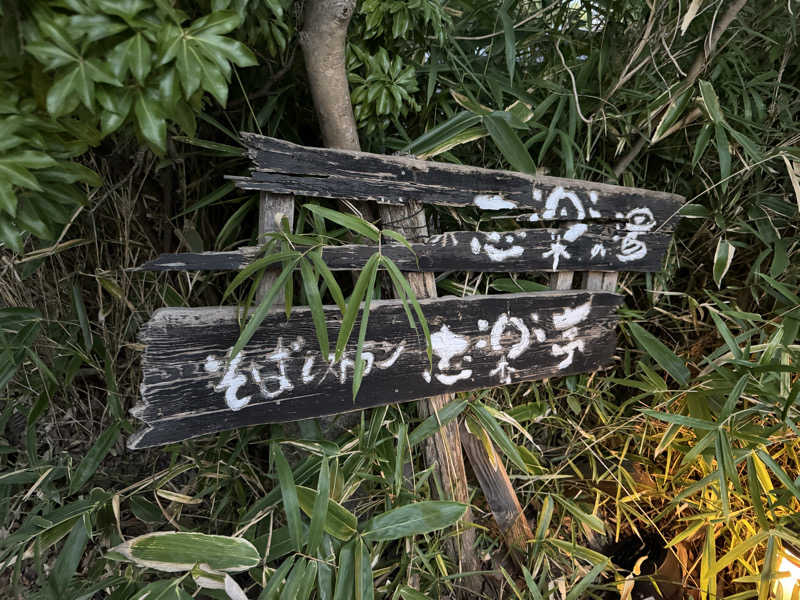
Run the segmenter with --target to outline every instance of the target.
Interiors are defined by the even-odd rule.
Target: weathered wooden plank
[[[621,300],[615,293],[571,291],[421,300],[432,334],[434,356],[431,370],[422,335],[410,328],[405,312],[399,301],[376,301],[370,313],[364,356],[367,366],[358,397],[353,402],[351,377],[355,348],[351,343],[341,361],[333,366],[321,358],[309,310],[296,308],[288,323],[280,310],[269,314],[244,351],[227,365],[228,354],[239,333],[235,308],[159,309],[141,332],[144,345],[142,400],[131,412],[150,426],[129,440],[130,448],[157,445],[242,426],[271,422],[284,422],[412,400],[442,393],[475,389],[547,377],[595,370],[609,361],[614,348],[615,308]],[[334,307],[325,311],[331,339],[337,334],[340,313]]]
[[[395,262],[401,270],[428,272],[461,271],[489,272],[572,271],[589,269],[603,271],[659,271],[671,238],[670,234],[630,231],[618,226],[578,223],[566,228],[532,229],[503,232],[451,232],[430,237],[424,242],[410,244],[411,250],[402,244],[392,243],[382,245],[381,252]],[[258,248],[243,248],[234,252],[220,252],[165,254],[141,266],[140,270],[234,270],[243,268],[258,256]],[[375,246],[359,245],[325,246],[322,251],[325,262],[333,270],[351,270],[361,268],[377,250]]]
[[[242,138],[256,167],[250,178],[232,178],[240,188],[308,196],[399,204],[417,202],[492,210],[520,209],[532,211],[528,221],[576,221],[595,220],[616,221],[635,220],[654,223],[654,227],[662,230],[673,225],[683,198],[675,194],[578,180],[541,176],[421,160],[406,156],[391,156],[352,151],[305,147],[284,141],[243,132]]]

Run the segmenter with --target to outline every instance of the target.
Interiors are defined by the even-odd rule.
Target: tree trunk
[[[360,150],[357,129],[351,103],[346,70],[345,50],[347,29],[355,7],[355,0],[306,0],[303,29],[300,36],[313,99],[325,146],[339,149]],[[441,432],[427,440],[425,452],[427,463],[436,465],[443,488],[452,499],[469,505],[469,494],[459,436],[458,424],[454,422],[443,428]],[[427,236],[427,227],[421,205],[414,207],[379,207],[383,221],[410,239]],[[448,544],[450,557],[457,565],[460,572],[480,570],[480,563],[475,554],[475,530],[467,527]],[[410,273],[409,280],[418,298],[437,296],[433,274]],[[423,418],[433,414],[449,402],[450,396],[439,396],[419,403],[420,414]],[[479,578],[469,576],[464,582],[472,597],[479,593],[481,582]],[[469,507],[463,518],[464,523],[472,523],[472,514]]]

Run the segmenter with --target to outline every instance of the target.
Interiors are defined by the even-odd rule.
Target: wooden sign
[[[656,222],[648,217],[647,220],[631,220],[612,224],[576,223],[560,228],[523,229],[505,232],[476,232],[456,231],[430,237],[424,242],[411,244],[411,250],[402,244],[390,243],[382,245],[381,252],[396,263],[401,270],[438,272],[451,271],[508,272],[595,270],[600,271],[659,271],[671,237],[670,233],[653,231]],[[243,248],[237,251],[195,253],[165,254],[142,266],[139,270],[235,270],[243,268],[259,256],[259,248]],[[361,268],[376,251],[375,246],[359,245],[325,246],[321,255],[331,270],[351,270]]]
[[[305,196],[396,204],[417,202],[494,211],[525,210],[528,223],[555,221],[623,221],[653,223],[652,231],[670,231],[684,198],[675,194],[569,179],[565,179],[421,160],[406,156],[390,156],[351,151],[304,147],[285,141],[249,133],[241,133],[255,166],[250,177],[231,177],[239,188]]]
[[[424,300],[420,301],[430,329],[433,361],[429,363],[423,334],[411,328],[403,307],[396,301],[373,302],[362,356],[366,363],[361,388],[354,401],[352,394],[354,339],[339,362],[321,356],[309,310],[301,308],[294,309],[288,322],[282,310],[271,313],[239,356],[229,356],[240,331],[235,308],[165,308],[156,312],[140,333],[144,344],[142,400],[131,412],[146,423],[146,428],[128,440],[130,449],[163,444],[243,426],[297,420],[417,399],[441,393],[478,389],[549,377],[592,371],[609,363],[615,348],[615,309],[622,299],[609,292],[565,291]],[[340,313],[336,308],[325,310],[331,340],[337,335]]]

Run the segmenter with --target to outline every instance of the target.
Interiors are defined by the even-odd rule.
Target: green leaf
[[[39,191],[43,191],[34,175],[29,170],[22,166],[17,165],[13,161],[5,160],[0,160],[0,178],[6,179],[6,182],[19,187]]]
[[[353,400],[357,396],[362,380],[364,369],[364,362],[362,358],[362,351],[365,342],[371,303],[374,292],[375,284],[378,270],[379,260],[375,260],[369,269],[365,267],[363,274],[368,273],[369,279],[366,289],[364,303],[361,312],[361,320],[359,328],[359,333],[354,360],[354,368],[352,384]]]
[[[183,38],[177,46],[177,52],[176,67],[184,93],[184,98],[189,100],[201,85],[202,66],[198,61],[197,56],[191,50],[189,41]]]
[[[771,455],[762,449],[757,450],[757,455],[766,466],[791,493],[798,499],[800,499],[800,489],[798,489],[793,480],[786,473],[777,462],[773,459]]]
[[[717,148],[720,165],[720,175],[723,182],[722,186],[724,190],[728,183],[723,181],[729,177],[731,169],[731,158],[728,140],[724,127],[720,124],[715,124],[715,132]]]
[[[315,555],[321,542],[328,513],[330,478],[328,459],[324,455],[321,460],[320,471],[318,479],[317,494],[313,506],[311,516],[311,523],[308,538],[307,552],[312,555]]]
[[[134,108],[140,133],[149,143],[161,152],[166,152],[166,123],[165,118],[157,101],[148,96],[140,92],[136,101]]]
[[[371,565],[371,559],[368,547],[361,538],[356,538],[354,552],[355,563],[354,567],[355,575],[355,600],[373,600],[374,596],[374,592],[373,577]]]
[[[698,80],[699,87],[703,102],[713,123],[720,124],[724,119],[721,111],[718,97],[711,83],[703,80]]]
[[[259,305],[250,317],[245,327],[240,334],[230,354],[230,360],[236,357],[247,344],[263,321],[275,301],[277,296],[283,288],[284,284],[292,274],[294,268],[300,259],[298,255],[293,261],[288,264],[278,276]]]
[[[143,535],[124,542],[111,550],[140,566],[168,572],[185,571],[191,570],[194,565],[201,563],[207,564],[211,569],[228,572],[239,572],[255,567],[260,563],[261,557],[253,544],[242,538],[186,532],[158,532]]]
[[[17,198],[12,186],[6,182],[0,182],[0,210],[5,212],[12,217],[15,216],[18,203]]]
[[[338,568],[334,595],[334,600],[351,600],[354,596],[355,587],[354,580],[356,575],[355,570],[355,550],[357,546],[357,539],[352,539],[342,547],[339,553]]]
[[[605,560],[607,561],[597,563],[579,582],[572,587],[567,595],[566,600],[579,600],[584,597],[584,593],[588,588],[609,564],[610,560]]]
[[[461,503],[446,501],[423,501],[402,506],[377,515],[368,520],[361,528],[363,534],[363,538],[368,541],[388,541],[425,533],[449,527],[460,519],[466,510],[467,506]]]
[[[208,60],[201,57],[192,49],[201,70],[201,85],[204,90],[212,94],[223,108],[227,103],[228,91],[228,82],[225,76],[219,67]]]
[[[512,462],[521,470],[527,473],[528,468],[518,449],[516,444],[510,439],[496,419],[487,408],[477,401],[472,406],[474,416],[491,439]]]
[[[336,538],[343,541],[349,540],[357,531],[357,520],[354,514],[349,511],[340,504],[329,498],[327,515],[324,521],[324,529],[327,533]],[[310,517],[313,518],[317,495],[317,491],[303,486],[297,486],[297,493],[300,506],[304,513]]]
[[[368,286],[373,279],[379,258],[379,254],[373,254],[367,262],[359,275],[349,301],[343,314],[342,320],[336,344],[334,362],[339,361],[343,354],[347,344],[350,338],[361,303],[366,294]]]
[[[502,154],[515,170],[525,173],[531,174],[535,174],[536,167],[527,149],[517,134],[511,127],[506,120],[497,113],[493,113],[483,117],[483,122],[491,137]]]
[[[240,25],[242,20],[238,13],[232,10],[216,11],[194,21],[188,30],[189,36],[196,36],[202,34],[216,34],[218,35],[228,33]]]
[[[93,341],[88,316],[80,293],[80,289],[77,285],[73,283],[72,288],[72,295],[73,303],[79,322],[84,340],[84,347],[87,353],[90,353],[92,348]]]
[[[352,215],[343,213],[314,204],[307,204],[303,206],[309,211],[336,223],[377,243],[380,237],[380,230],[371,223],[365,220]]]
[[[45,65],[47,71],[52,70],[78,60],[78,57],[64,50],[53,44],[45,42],[31,42],[26,44],[24,49],[38,60]]]
[[[212,51],[232,62],[240,67],[246,67],[258,65],[258,61],[253,53],[242,43],[234,39],[212,34],[204,33],[194,36],[196,40],[209,47],[208,49],[204,49],[204,53],[207,55]]]
[[[327,286],[332,298],[342,312],[345,310],[345,301],[340,287],[333,274],[324,261],[319,250],[311,250],[305,256],[311,260]]]
[[[577,520],[597,532],[603,534],[605,533],[604,521],[595,515],[587,513],[581,509],[578,505],[571,501],[560,495],[555,495],[554,498],[560,504]]]
[[[302,259],[299,264],[303,286],[310,309],[316,333],[320,346],[322,357],[328,357],[330,353],[329,347],[328,330],[322,301],[319,290],[317,277],[310,262],[306,259]]]
[[[454,399],[442,408],[428,417],[413,430],[408,436],[408,441],[409,445],[413,446],[428,438],[435,433],[441,428],[461,414],[468,405],[468,400],[464,399],[459,400]]]
[[[507,2],[502,6],[498,11],[503,27],[504,33],[504,40],[505,58],[507,70],[509,77],[509,84],[513,85],[515,71],[516,57],[516,39],[514,27],[514,23],[506,9]]]
[[[717,244],[715,253],[713,269],[713,277],[715,282],[720,290],[722,281],[732,262],[735,251],[735,247],[723,238],[720,237]]]
[[[71,111],[75,106],[67,100],[77,91],[81,70],[80,65],[76,65],[60,75],[55,81],[48,91],[46,99],[46,106],[49,113],[54,117],[59,117]]]
[[[100,464],[114,445],[118,439],[122,423],[118,421],[103,432],[92,447],[83,458],[72,476],[70,481],[69,494],[75,493],[94,476]]]
[[[88,541],[88,533],[83,519],[77,519],[68,536],[52,568],[46,586],[55,593],[57,597],[67,597],[67,587],[75,574],[79,565]]]
[[[654,336],[636,323],[631,322],[629,325],[631,332],[637,343],[640,347],[674,378],[683,386],[688,385],[689,377],[689,371],[682,360],[677,356],[659,340]]]
[[[304,546],[303,531],[300,513],[300,506],[296,487],[292,471],[284,456],[279,443],[271,442],[271,455],[277,469],[284,510],[286,514],[290,535],[296,550],[300,551]]]
[[[149,44],[141,33],[137,33],[128,41],[127,58],[127,62],[133,75],[139,83],[143,83],[145,79],[150,72],[152,65],[152,52]]]

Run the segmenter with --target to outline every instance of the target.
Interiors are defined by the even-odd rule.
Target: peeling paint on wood
[[[148,426],[129,440],[129,448],[158,445],[243,426],[303,419],[428,397],[433,394],[478,389],[554,376],[592,371],[609,363],[615,347],[615,308],[620,302],[619,295],[603,292],[568,291],[421,300],[432,335],[433,363],[428,363],[424,337],[410,328],[404,309],[398,301],[374,302],[362,355],[366,363],[361,388],[355,402],[351,396],[355,348],[351,343],[340,362],[321,357],[309,309],[296,308],[287,322],[282,310],[269,314],[246,348],[232,360],[229,353],[239,333],[235,307],[182,309],[172,308],[158,310],[140,333],[144,344],[142,400],[131,412]],[[326,309],[326,318],[332,340],[338,331],[338,310]]]
[[[406,156],[388,156],[362,152],[306,147],[251,133],[241,133],[255,167],[250,178],[231,177],[240,188],[306,196],[399,204],[417,202],[494,210],[522,209],[529,212],[529,222],[544,221],[625,220],[631,211],[649,211],[656,228],[662,231],[673,226],[683,199],[676,194],[576,180],[541,176],[422,160]]]
[[[507,232],[453,232],[432,236],[422,243],[411,243],[411,252],[404,244],[388,243],[382,245],[381,251],[404,271],[441,272],[447,271],[516,272],[570,270],[617,271],[659,271],[671,238],[670,234],[628,230],[624,224],[607,225],[579,223],[560,228],[519,230]],[[259,248],[243,248],[238,251],[166,254],[142,266],[139,270],[241,270],[259,256]],[[359,245],[325,246],[322,251],[325,262],[331,270],[351,270],[361,268],[377,250],[376,246]]]

